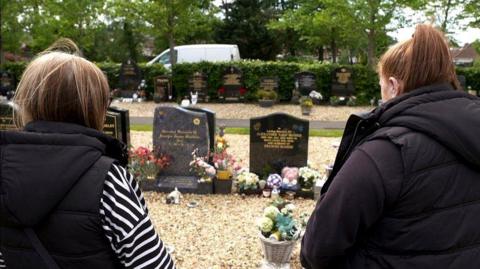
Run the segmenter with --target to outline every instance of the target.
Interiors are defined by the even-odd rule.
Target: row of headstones
[[[198,177],[190,169],[189,165],[192,158],[192,151],[197,150],[199,156],[206,156],[208,152],[213,150],[215,131],[215,113],[206,109],[196,108],[182,108],[178,107],[158,106],[155,111],[154,120],[153,143],[155,148],[161,153],[169,155],[171,159],[171,165],[162,172],[157,180],[157,187],[159,191],[169,192],[176,187],[182,192],[191,192],[195,193],[199,191]],[[275,113],[264,117],[252,118],[250,122],[250,160],[249,167],[250,171],[260,175],[265,174],[266,171],[279,173],[283,167],[288,166],[302,167],[307,165],[308,155],[309,121],[299,119],[284,113]]]
[[[232,101],[242,100],[246,91],[244,87],[242,70],[236,67],[230,66],[224,71],[222,87],[218,91],[219,98],[223,100]],[[353,95],[355,89],[352,77],[352,71],[347,68],[343,67],[334,70],[332,74],[332,80],[331,87],[332,95],[337,96],[343,96],[347,97]],[[316,75],[311,72],[305,71],[294,74],[295,84],[292,93],[292,100],[298,100],[298,97],[309,95],[311,91],[317,91]],[[198,93],[198,100],[209,102],[208,92],[207,75],[201,72],[194,72],[189,80],[189,91]],[[154,91],[154,101],[159,102],[172,98],[172,85],[170,76],[159,76],[155,78]],[[275,91],[278,95],[279,79],[275,76],[270,76],[260,78],[260,90],[269,91]]]

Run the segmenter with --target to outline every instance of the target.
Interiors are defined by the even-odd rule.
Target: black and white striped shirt
[[[102,221],[102,226],[113,250],[121,263],[126,268],[157,268],[174,269],[175,265],[170,255],[162,242],[156,233],[149,217],[145,201],[137,183],[131,174],[124,168],[113,163],[106,177],[106,178],[100,206],[100,214]],[[4,269],[7,267],[0,251],[0,268]]]

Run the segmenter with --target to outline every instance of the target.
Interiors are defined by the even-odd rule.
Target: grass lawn
[[[344,134],[342,129],[316,129],[314,130],[310,130],[310,136],[313,137],[340,137]],[[226,134],[232,134],[247,135],[251,132],[249,128],[226,128],[225,130]],[[134,124],[129,127],[133,131],[147,131],[152,132],[153,130],[153,125],[144,124],[146,125],[138,124]]]

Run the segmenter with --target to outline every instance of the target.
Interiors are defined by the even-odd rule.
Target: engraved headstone
[[[205,113],[207,117],[207,121],[209,133],[209,137],[210,151],[213,152],[215,144],[215,139],[216,123],[215,112],[208,109],[193,106],[185,107],[185,109],[192,111],[201,113]]]
[[[121,65],[119,73],[119,79],[120,93],[121,97],[126,97],[131,98],[138,88],[142,80],[141,71],[138,66],[134,61],[129,59]]]
[[[109,107],[107,111],[103,132],[108,135],[112,136],[126,144],[126,145],[130,145],[130,130],[129,115],[129,111],[127,110],[115,107]]]
[[[155,149],[158,154],[167,154],[171,159],[171,163],[159,176],[157,185],[160,191],[167,192],[172,191],[176,186],[182,192],[196,192],[198,188],[198,179],[194,172],[190,169],[190,163],[192,159],[192,152],[197,149],[197,156],[207,156],[210,145],[209,133],[206,113],[194,112],[178,107],[170,107],[158,106],[155,110],[154,120],[153,143]]]
[[[7,102],[4,101],[0,102],[0,130],[16,130],[18,129],[15,124],[14,117],[14,106],[13,102]]]
[[[204,73],[200,72],[196,72],[190,77],[189,82],[189,90],[193,93],[198,93],[198,99],[202,101],[207,102],[209,101],[208,91],[207,84],[207,77]]]
[[[282,113],[276,113],[261,117],[250,119],[250,170],[260,175],[265,175],[272,172],[279,173],[283,167],[288,166],[300,167],[307,165],[308,155],[309,121],[304,120]]]
[[[245,88],[243,88],[243,76],[241,71],[238,67],[230,66],[224,72],[223,80],[223,84],[222,88],[218,92],[220,98],[226,100],[230,100],[234,101],[239,100],[244,97],[244,95],[246,92]]]
[[[171,77],[169,76],[161,75],[163,76],[158,76],[154,78],[154,94],[153,99],[155,103],[159,103],[163,101],[165,101],[172,98],[172,86]]]
[[[260,90],[269,91],[273,91],[277,92],[279,86],[278,77],[262,77],[260,81]]]
[[[305,71],[304,72],[300,72],[295,74],[295,88],[301,96],[307,96],[309,95],[311,91],[316,91],[317,89],[316,80],[316,76],[314,73]]]
[[[332,74],[332,76],[331,95],[333,96],[348,97],[353,95],[355,89],[353,83],[352,76],[352,72],[349,68],[343,67],[334,70]]]
[[[10,72],[6,71],[0,71],[0,95],[5,96],[9,99],[13,96],[15,89],[15,81],[14,77]]]

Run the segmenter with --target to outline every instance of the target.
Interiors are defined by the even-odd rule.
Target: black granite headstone
[[[169,76],[161,75],[163,76],[158,76],[154,78],[154,94],[153,99],[155,103],[159,103],[168,99],[171,99],[172,95],[172,88],[171,77]]]
[[[122,140],[121,133],[121,117],[120,113],[115,112],[111,111],[107,111],[103,130],[104,133],[115,138],[119,140]]]
[[[4,101],[0,102],[0,130],[16,130],[18,129],[15,124],[14,117],[14,106],[13,102],[7,102]]]
[[[15,90],[16,85],[15,84],[15,79],[13,75],[10,72],[6,71],[0,71],[0,95],[5,96],[9,99],[12,97]]]
[[[159,154],[167,154],[171,159],[171,164],[158,176],[158,186],[160,191],[168,192],[172,190],[176,187],[182,192],[196,192],[198,188],[198,178],[190,168],[190,163],[192,159],[192,153],[196,148],[198,151],[197,156],[207,156],[210,147],[209,138],[209,133],[206,113],[193,112],[179,107],[158,106],[155,110],[154,120],[153,141],[155,151]]]
[[[275,113],[262,117],[254,118],[250,119],[250,170],[255,173],[262,175],[272,172],[279,173],[283,167],[288,166],[301,167],[307,165],[308,155],[309,121],[296,118],[287,114],[281,113]]]
[[[226,100],[238,100],[242,98],[245,93],[245,89],[243,87],[243,78],[242,71],[238,68],[233,66],[229,66],[224,72],[223,81],[223,85],[219,92],[219,97]]]
[[[337,96],[348,97],[353,95],[355,89],[353,83],[352,76],[352,72],[349,68],[343,67],[335,69],[332,73],[332,77],[331,94],[333,96]]]
[[[134,61],[129,59],[121,65],[119,73],[119,77],[120,93],[121,97],[126,97],[131,98],[132,96],[137,90],[142,80],[142,76],[141,71],[138,66]]]
[[[277,92],[278,91],[279,83],[278,77],[262,77],[260,81],[260,90],[269,91],[273,91]]]
[[[208,102],[209,100],[207,84],[207,77],[204,73],[200,72],[196,72],[190,77],[189,82],[189,90],[193,93],[197,92],[198,94],[198,100],[205,101],[203,102]]]
[[[191,111],[202,113],[205,113],[207,117],[207,121],[209,133],[209,137],[210,151],[213,152],[215,144],[215,139],[216,123],[215,112],[212,111],[208,109],[192,106],[194,107],[191,106],[184,108]]]
[[[120,140],[127,145],[130,145],[130,130],[129,115],[129,111],[127,110],[116,107],[108,107],[104,128],[104,133],[114,137]]]
[[[317,89],[316,80],[316,76],[314,73],[305,71],[304,72],[300,72],[295,74],[295,88],[299,93],[299,94],[303,96],[307,96],[309,95],[311,91],[316,91]]]

